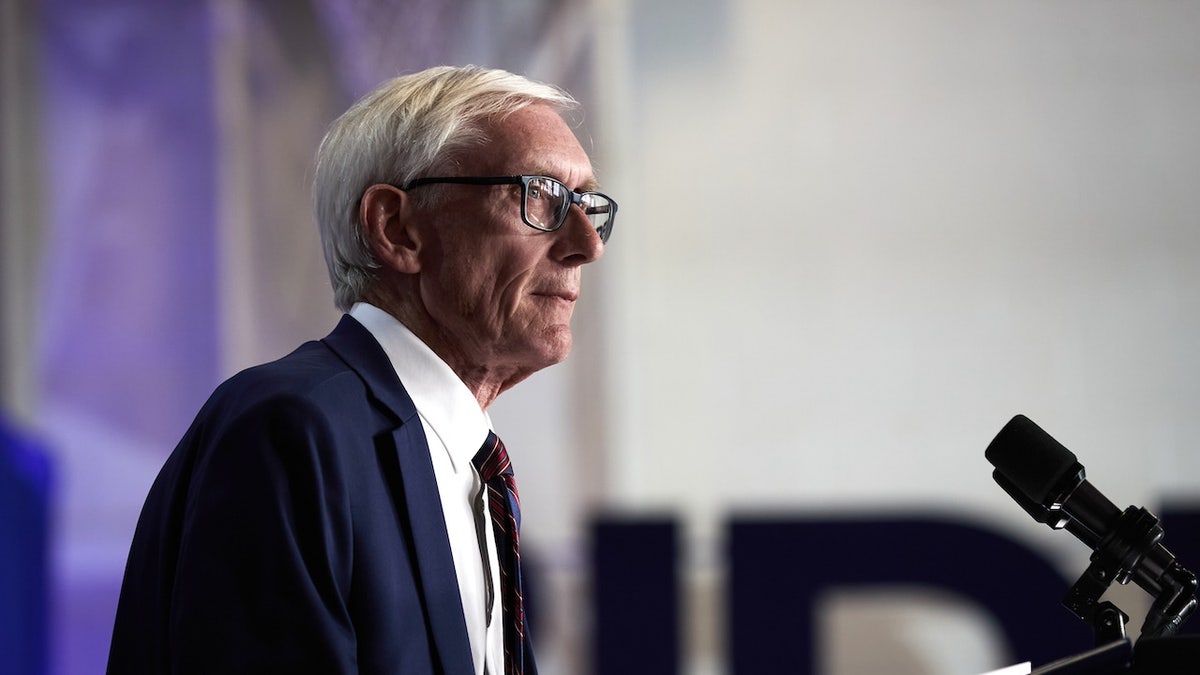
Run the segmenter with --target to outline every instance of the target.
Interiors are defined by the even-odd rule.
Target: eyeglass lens
[[[526,215],[532,225],[545,230],[556,230],[565,219],[573,202],[572,195],[565,185],[558,181],[544,177],[531,177],[526,186]],[[607,239],[612,209],[610,200],[598,193],[586,193],[579,195],[580,204],[591,223],[603,239]]]

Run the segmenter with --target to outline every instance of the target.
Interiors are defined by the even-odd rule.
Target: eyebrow
[[[531,169],[529,173],[523,175],[538,175],[553,178],[567,186],[567,182],[559,173],[545,166],[540,166]],[[598,191],[600,186],[599,182],[593,173],[577,188],[572,189],[578,192],[589,192]]]

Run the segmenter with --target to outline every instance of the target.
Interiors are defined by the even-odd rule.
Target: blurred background
[[[1120,505],[1194,507],[1200,492],[1200,5],[1184,0],[560,0],[0,0],[0,422],[4,558],[0,568],[0,614],[46,656],[17,672],[81,675],[102,672],[126,554],[142,501],[157,470],[213,387],[232,373],[326,334],[337,320],[309,206],[312,156],[327,124],[380,80],[442,63],[498,66],[567,88],[585,103],[578,134],[622,212],[604,259],[586,273],[573,358],[512,390],[491,411],[514,456],[524,500],[523,540],[541,568],[539,662],[544,675],[589,673],[601,618],[593,612],[595,522],[605,519],[666,522],[674,527],[679,673],[731,673],[730,523],[742,519],[886,521],[910,516],[971,525],[1032,551],[1061,574],[1063,591],[1087,566],[1086,546],[1033,522],[993,483],[982,451],[1011,415],[1024,412],[1079,455],[1093,483]],[[934,588],[863,586],[826,593],[813,611],[820,673],[977,673],[1023,660],[986,606]],[[1136,616],[1145,594],[1123,588],[1120,606]],[[827,541],[809,541],[811,557],[837,557]],[[1022,578],[984,578],[979,583],[1019,588]],[[1062,655],[1091,646],[1063,638]],[[952,540],[930,557],[958,555]],[[1051,595],[1042,611],[1066,612]]]

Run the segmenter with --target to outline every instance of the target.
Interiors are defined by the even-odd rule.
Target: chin
[[[541,368],[557,364],[565,360],[570,353],[573,345],[573,338],[569,328],[560,327],[551,330],[539,347],[538,352],[544,364]]]

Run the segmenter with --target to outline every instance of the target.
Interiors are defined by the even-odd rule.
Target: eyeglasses
[[[414,179],[399,188],[406,191],[419,186],[434,184],[494,185],[519,184],[522,190],[521,213],[524,223],[535,229],[546,232],[554,232],[563,226],[572,205],[579,205],[604,243],[611,235],[618,204],[606,195],[594,191],[574,192],[559,180],[544,176],[518,175],[502,177],[434,177]]]

